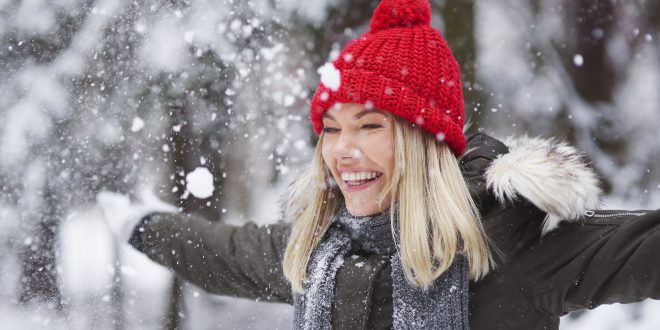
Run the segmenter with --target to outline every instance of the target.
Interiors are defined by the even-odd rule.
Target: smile
[[[359,186],[363,185],[376,180],[381,177],[383,173],[379,172],[371,171],[363,171],[359,172],[342,172],[341,177],[345,184],[352,187]]]

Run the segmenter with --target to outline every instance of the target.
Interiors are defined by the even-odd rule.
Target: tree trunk
[[[615,68],[609,63],[606,49],[607,43],[611,36],[615,21],[614,3],[609,0],[571,0],[565,2],[568,29],[567,33],[568,49],[570,50],[567,67],[578,93],[589,103],[604,102],[611,102],[618,77]]]
[[[170,295],[168,301],[168,305],[164,328],[168,330],[177,330],[182,328],[183,315],[185,315],[184,310],[184,304],[182,288],[183,284],[179,278],[175,276],[172,281],[170,288]]]
[[[34,217],[40,217],[40,219],[31,230],[31,235],[26,239],[26,243],[22,253],[22,276],[19,288],[19,301],[24,304],[35,303],[46,303],[49,308],[54,309],[61,310],[63,306],[61,293],[59,289],[55,264],[56,252],[55,254],[56,232],[59,216],[51,190],[47,188],[43,196],[46,208],[42,213],[38,212],[32,213]],[[24,219],[28,224],[30,219]]]
[[[447,0],[441,5],[432,3],[432,11],[441,13],[445,26],[445,30],[443,34],[447,41],[461,69],[461,78],[464,96],[465,116],[466,124],[471,124],[471,132],[479,128],[480,116],[483,112],[482,109],[486,103],[486,97],[483,92],[483,88],[477,79],[475,21],[475,4],[473,0]]]

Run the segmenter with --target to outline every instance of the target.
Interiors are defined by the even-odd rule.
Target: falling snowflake
[[[214,191],[213,176],[207,168],[203,167],[198,167],[186,175],[186,189],[194,196],[198,198],[203,199],[211,197]]]

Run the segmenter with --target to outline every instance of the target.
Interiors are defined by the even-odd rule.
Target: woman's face
[[[394,161],[393,119],[390,113],[373,108],[368,110],[363,104],[350,103],[332,107],[323,115],[324,135],[322,149],[322,154],[325,164],[329,168],[343,195],[348,211],[354,215],[369,215],[381,212],[389,208],[391,201],[390,194],[383,202],[381,210],[378,205],[378,199],[379,195],[390,181],[393,173]]]

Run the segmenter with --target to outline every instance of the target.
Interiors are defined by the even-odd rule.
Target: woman
[[[128,228],[133,231],[129,243],[156,261],[172,269],[186,279],[212,293],[295,304],[294,327],[304,329],[557,329],[561,314],[612,302],[628,302],[660,297],[660,261],[655,254],[660,250],[660,212],[595,211],[600,200],[596,177],[575,150],[561,143],[524,138],[503,143],[480,133],[467,140],[462,131],[464,116],[459,68],[442,36],[430,26],[430,9],[427,0],[383,0],[376,10],[368,32],[348,45],[333,63],[340,76],[339,82],[324,77],[311,102],[311,121],[320,137],[311,167],[293,184],[287,202],[286,222],[260,227],[253,224],[237,227],[208,221],[186,213],[152,212]]]

